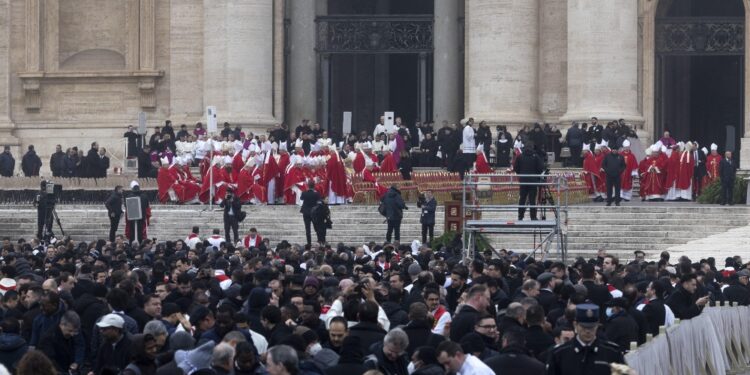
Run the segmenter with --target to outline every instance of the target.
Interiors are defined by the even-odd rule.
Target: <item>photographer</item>
[[[53,194],[47,194],[47,181],[42,181],[40,187],[40,192],[36,197],[34,203],[37,209],[37,238],[43,241],[46,235],[51,234],[52,220],[52,213],[55,203]]]
[[[514,166],[514,171],[519,175],[539,175],[543,172],[545,167],[542,159],[538,154],[533,151],[533,145],[528,145],[524,149],[522,154],[516,160]],[[518,213],[518,220],[523,220],[526,208],[524,207],[527,203],[532,206],[536,205],[537,185],[527,185],[524,183],[540,183],[539,177],[520,177],[519,180],[521,184],[519,193],[520,193]],[[537,220],[537,210],[534,206],[530,211],[531,220]]]
[[[119,226],[120,219],[123,212],[122,207],[122,186],[117,185],[114,190],[110,196],[105,203],[110,221],[110,227],[109,238],[110,242],[114,242],[117,229]]]
[[[241,210],[241,205],[238,199],[234,196],[233,191],[229,190],[226,195],[225,200],[221,202],[220,207],[223,208],[223,217],[226,240],[229,243],[235,243],[241,240],[240,239],[238,234],[239,222],[239,218]],[[234,237],[230,236],[233,232]],[[235,241],[231,241],[233,237]],[[231,228],[232,233],[229,232]]]
[[[417,204],[421,211],[420,222],[422,226],[422,243],[427,244],[431,243],[434,236],[435,214],[437,203],[433,196],[432,192],[428,190],[424,192],[424,196],[420,196]],[[427,234],[429,231],[429,243],[427,241]]]

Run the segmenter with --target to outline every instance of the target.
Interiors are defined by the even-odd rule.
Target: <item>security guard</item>
[[[624,358],[616,344],[597,338],[597,331],[599,323],[599,309],[596,304],[579,304],[576,308],[576,316],[574,327],[577,334],[574,339],[553,349],[547,363],[547,375],[562,374],[568,375],[583,374],[588,375],[611,374],[611,363],[625,363]]]

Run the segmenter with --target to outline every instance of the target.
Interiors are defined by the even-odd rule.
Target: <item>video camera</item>
[[[52,181],[48,180],[43,180],[41,183],[41,191],[46,193],[49,196],[53,196],[57,198],[61,197],[63,189],[62,184],[57,184]]]

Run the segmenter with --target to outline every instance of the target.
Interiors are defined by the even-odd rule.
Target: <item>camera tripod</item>
[[[44,222],[44,225],[42,233],[43,235],[41,240],[46,243],[50,243],[51,239],[54,237],[53,228],[56,222],[63,237],[66,236],[59,217],[57,213],[54,205],[52,205],[47,211]]]
[[[557,217],[557,210],[555,207],[555,200],[549,186],[541,186],[540,188],[538,205],[541,206],[541,220],[546,220],[546,212],[548,208],[545,207],[549,204],[551,210],[555,217]]]

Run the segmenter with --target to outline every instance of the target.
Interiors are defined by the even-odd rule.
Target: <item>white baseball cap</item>
[[[117,328],[122,329],[124,325],[124,319],[120,316],[116,314],[113,313],[105,315],[99,322],[95,323],[98,327],[103,328],[113,327]]]

